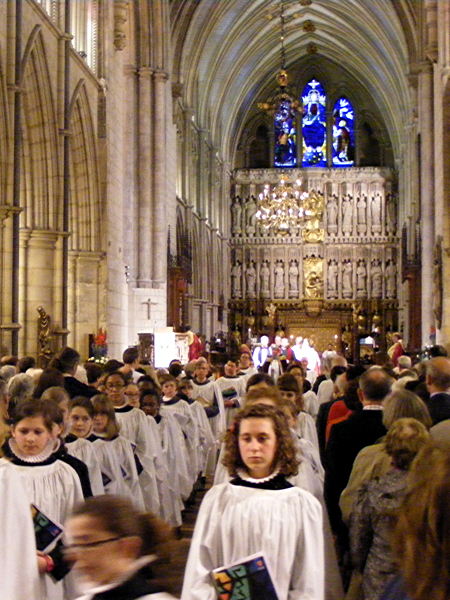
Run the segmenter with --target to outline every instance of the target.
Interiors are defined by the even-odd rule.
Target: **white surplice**
[[[5,459],[0,459],[0,496],[1,500],[0,521],[0,587],[2,600],[18,600],[39,598],[40,585],[37,565],[36,544],[30,507],[31,499],[27,498],[27,493],[20,476],[15,467]]]
[[[310,494],[296,487],[279,490],[268,490],[251,488],[224,483],[213,487],[205,496],[198,515],[186,568],[182,596],[182,600],[215,600],[217,596],[211,577],[211,570],[225,565],[232,564],[251,554],[263,552],[281,600],[324,600],[323,536],[322,531],[322,510],[318,501]]]
[[[101,495],[105,494],[98,457],[94,448],[90,442],[83,438],[79,438],[71,442],[65,441],[65,446],[69,454],[77,458],[86,464],[89,474],[89,478],[93,495]]]

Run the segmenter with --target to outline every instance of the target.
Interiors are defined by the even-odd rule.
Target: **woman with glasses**
[[[138,512],[129,500],[112,496],[100,496],[91,499],[77,506],[66,524],[66,539],[65,556],[72,564],[80,585],[86,591],[79,600],[121,599],[134,600],[142,599],[155,600],[175,600],[167,591],[170,587],[167,577],[159,577],[159,572],[163,567],[166,574],[171,568],[167,565],[170,548],[170,539],[167,526],[152,515]]]

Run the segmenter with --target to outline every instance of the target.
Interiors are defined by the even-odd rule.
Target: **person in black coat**
[[[87,385],[78,380],[74,377],[78,365],[80,361],[80,356],[78,352],[70,347],[66,347],[50,362],[50,366],[59,370],[64,375],[64,387],[71,398],[79,396],[90,398],[97,394],[97,390],[93,387]]]
[[[450,388],[450,359],[443,357],[437,357],[429,360],[426,366],[426,385],[430,395],[427,405],[434,425],[442,421],[450,418],[450,394],[448,391]]]
[[[345,533],[339,506],[340,494],[346,486],[351,472],[354,460],[362,448],[375,443],[380,438],[386,434],[386,429],[382,422],[382,403],[385,397],[389,394],[393,380],[382,368],[373,367],[360,376],[358,395],[363,406],[362,410],[353,413],[348,419],[333,426],[325,452],[325,483],[324,492],[332,529],[339,536],[344,536],[341,541],[345,540]]]

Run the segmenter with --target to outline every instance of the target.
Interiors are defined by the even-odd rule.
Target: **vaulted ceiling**
[[[199,126],[208,129],[226,159],[231,160],[242,128],[254,109],[256,101],[276,87],[274,77],[280,65],[280,28],[278,0],[178,0],[171,2],[173,65],[173,80],[183,84],[184,103],[194,109]],[[410,85],[411,66],[417,61],[418,43],[416,38],[418,27],[413,3],[409,0],[284,0],[286,64],[290,72],[309,68],[314,62],[327,64],[328,71],[334,67],[345,71],[364,88],[384,120],[396,158],[401,155],[405,124],[410,121],[415,100]],[[316,52],[311,54],[312,44]]]

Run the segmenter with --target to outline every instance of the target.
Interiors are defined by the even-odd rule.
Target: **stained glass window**
[[[333,133],[332,162],[334,167],[349,167],[354,166],[355,143],[354,132],[354,109],[348,98],[342,97],[336,101],[333,111]]]
[[[326,146],[326,98],[325,91],[321,83],[313,79],[305,85],[302,96],[303,113],[302,120],[303,155],[302,162],[303,167],[327,167]]]
[[[295,167],[297,163],[296,134],[296,127],[295,112],[292,108],[290,99],[284,98],[280,100],[278,109],[274,116],[275,146],[274,167]]]

